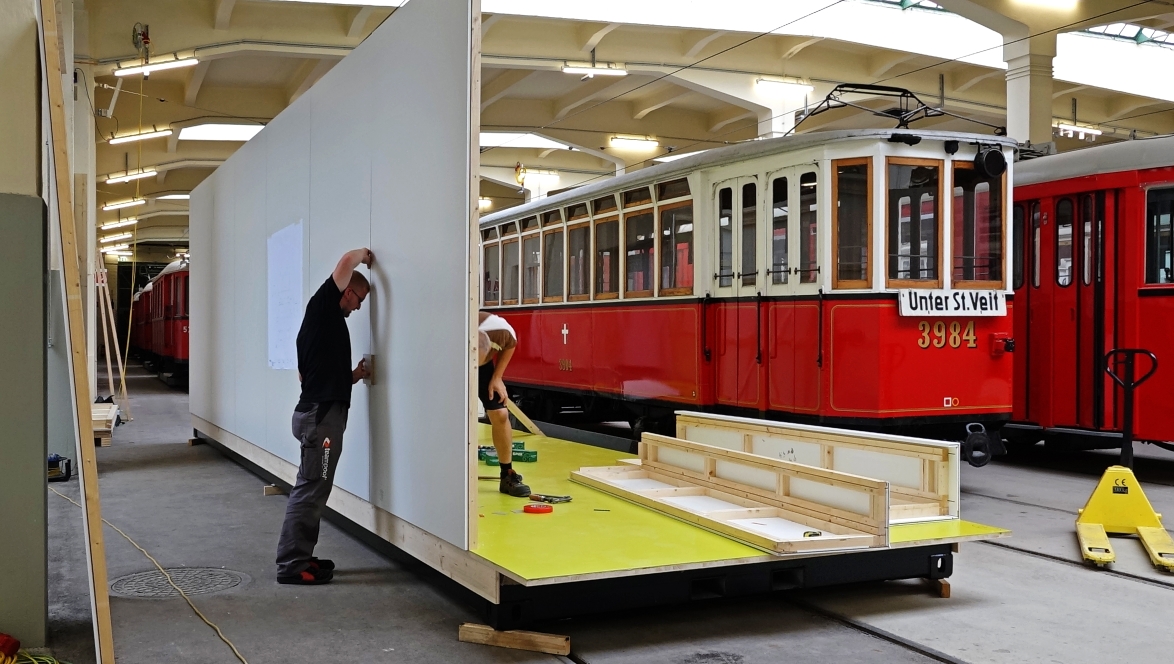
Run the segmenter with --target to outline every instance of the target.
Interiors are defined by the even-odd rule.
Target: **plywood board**
[[[958,518],[959,443],[814,426],[692,412],[677,412],[677,437],[699,443],[807,465],[885,480],[890,484],[891,498],[890,521],[894,523],[932,519]]]

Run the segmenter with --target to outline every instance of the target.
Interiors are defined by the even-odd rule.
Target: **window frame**
[[[620,209],[616,193],[605,195],[594,198],[590,201],[589,210],[590,214],[593,218],[597,216],[605,217],[619,214]],[[598,210],[596,204],[603,200],[610,198],[614,206],[605,210]]]
[[[522,287],[521,278],[521,238],[517,235],[512,235],[508,238],[501,241],[499,249],[500,253],[502,286],[501,291],[501,297],[499,301],[499,306],[511,306],[518,305],[521,300]],[[506,277],[505,270],[506,245],[516,245],[516,252],[518,256],[518,261],[516,266],[518,283],[518,291],[517,298],[513,299],[505,299],[505,291]]]
[[[569,223],[573,221],[585,220],[589,220],[591,216],[590,205],[590,201],[580,201],[580,202],[567,205],[563,207],[563,216],[566,222]],[[584,213],[580,215],[573,215],[571,214],[574,209],[580,205],[584,207]]]
[[[497,291],[498,299],[491,301],[485,298],[485,290],[484,277],[481,285],[483,306],[500,306],[502,299],[502,280],[503,272],[501,244],[501,240],[495,240],[482,243],[482,272],[484,272],[485,250],[491,247],[497,254],[498,283],[499,282]]]
[[[519,284],[519,297],[522,304],[540,304],[542,300],[543,275],[542,266],[542,244],[541,231],[533,231],[519,236],[520,245],[519,266],[520,273]],[[525,297],[525,289],[526,285],[525,276],[526,271],[525,258],[525,241],[532,238],[537,238],[539,247],[538,254],[537,298],[529,298]]]
[[[1149,281],[1151,254],[1157,257],[1156,250],[1151,250],[1151,237],[1152,233],[1150,221],[1150,203],[1149,199],[1151,192],[1174,189],[1174,182],[1155,182],[1144,187],[1142,200],[1143,218],[1142,232],[1143,236],[1142,246],[1143,258],[1140,262],[1141,277],[1139,284],[1139,289],[1171,289],[1174,285],[1174,281],[1167,282]],[[1156,269],[1160,271],[1164,268],[1157,264]],[[1172,228],[1174,228],[1174,220],[1172,220]]]
[[[540,263],[541,283],[540,298],[543,303],[556,302],[564,302],[567,290],[567,285],[565,272],[567,264],[566,255],[567,237],[565,233],[567,228],[563,225],[556,225],[552,224],[542,231],[542,239],[540,245]],[[548,272],[547,259],[547,248],[548,236],[557,233],[564,233],[562,240],[563,248],[563,277],[562,292],[558,295],[548,295],[546,291],[546,281]]]
[[[650,202],[624,209],[620,229],[620,253],[622,259],[620,269],[620,278],[621,298],[650,298],[656,296],[657,283],[658,279],[656,273],[660,265],[654,261],[658,258],[656,254],[659,227],[657,210],[654,202]],[[652,273],[649,282],[649,288],[633,291],[627,289],[628,262],[629,260],[627,234],[629,218],[633,216],[639,216],[644,214],[650,214],[652,219],[652,238],[653,260]]]
[[[543,229],[562,224],[564,219],[563,213],[560,208],[554,208],[556,209],[546,210],[538,215],[540,227]],[[547,220],[552,214],[555,218],[552,220]]]
[[[630,210],[636,210],[646,206],[654,205],[656,201],[653,185],[647,184],[641,186],[637,186],[630,189],[619,192],[620,202],[620,210],[626,213]],[[648,193],[648,200],[635,203],[628,205],[626,198],[627,194],[639,191],[642,189]]]
[[[945,182],[945,161],[925,158],[897,157],[887,157],[885,161],[885,191],[886,201],[884,219],[884,241],[885,247],[884,264],[885,288],[890,289],[912,288],[933,289],[942,289],[944,281],[942,266],[942,256],[944,248],[945,219],[943,197]],[[908,166],[930,166],[938,168],[938,190],[936,196],[937,209],[936,220],[937,227],[936,240],[935,271],[937,278],[933,280],[890,278],[888,264],[892,250],[888,214],[889,202],[888,198],[891,192],[889,165]],[[914,204],[911,200],[911,215]]]
[[[663,248],[664,237],[661,232],[661,213],[688,206],[694,213],[693,227],[694,226],[691,250],[694,256],[694,285],[696,281],[696,266],[697,232],[696,209],[693,205],[693,200],[691,196],[672,199],[668,202],[657,205],[654,217],[656,243],[653,246],[660,252],[656,259],[656,272],[654,279],[657,296],[667,297],[693,295],[694,287],[666,287],[660,282],[663,275],[660,261],[666,255]]]
[[[623,256],[623,229],[619,214],[611,213],[600,218],[592,220],[592,267],[591,300],[604,300],[619,299],[623,290],[625,274],[624,276],[622,257],[617,270],[617,287],[615,291],[601,293],[597,291],[598,273],[596,262],[598,255],[598,228],[599,224],[615,223],[617,230],[617,252]]]
[[[566,272],[564,284],[564,292],[566,293],[567,301],[574,302],[591,300],[594,281],[594,226],[589,218],[579,223],[566,225],[566,242],[565,256]],[[570,246],[570,236],[571,232],[582,228],[587,228],[588,240],[587,281],[588,285],[587,293],[576,295],[570,294],[571,267],[569,250]]]
[[[1081,239],[1080,250],[1080,279],[1083,286],[1091,286],[1094,281],[1093,274],[1096,263],[1096,250],[1095,237],[1097,214],[1096,199],[1094,193],[1090,192],[1078,195],[1078,206],[1080,235]]]
[[[835,159],[831,161],[831,201],[832,207],[830,216],[832,239],[832,290],[863,289],[871,289],[872,283],[873,231],[874,216],[873,193],[873,158],[871,156],[859,158]],[[865,164],[867,181],[866,211],[866,239],[864,272],[866,279],[839,279],[839,257],[840,253],[839,234],[839,184],[838,169],[842,166],[855,166]]]
[[[1028,281],[1029,255],[1030,243],[1029,239],[1030,229],[1029,206],[1025,203],[1014,203],[1012,210],[1012,229],[1013,237],[1016,241],[1016,250],[1012,258],[1012,290],[1016,291],[1024,287]],[[1016,209],[1022,213],[1021,234],[1014,235],[1014,217]],[[1020,260],[1016,271],[1016,258]]]
[[[1060,288],[1072,287],[1077,279],[1076,252],[1076,236],[1078,225],[1078,210],[1076,198],[1069,196],[1062,196],[1054,200],[1053,205],[1054,226],[1055,230],[1053,242],[1054,276],[1055,285]],[[1059,213],[1060,207],[1066,200],[1070,208],[1069,224],[1070,229],[1069,238],[1069,246],[1071,254],[1069,268],[1069,281],[1065,283],[1060,282],[1060,217]]]
[[[1005,290],[1007,282],[1007,235],[1008,231],[1007,214],[1008,205],[1011,201],[1007,184],[1007,169],[999,178],[1001,190],[999,213],[1001,252],[1000,280],[996,281],[988,280],[953,280],[954,260],[952,245],[950,263],[951,287],[959,289],[986,290]],[[975,169],[974,163],[968,161],[955,159],[951,161],[950,182],[951,197],[950,204],[951,243],[953,239],[954,223],[953,214],[953,193],[955,182],[954,174],[957,169]]]

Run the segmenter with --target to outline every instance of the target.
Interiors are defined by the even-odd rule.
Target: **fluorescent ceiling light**
[[[157,175],[157,171],[153,168],[133,173],[129,173],[122,175],[109,177],[106,181],[107,184],[121,183]]]
[[[108,253],[116,251],[121,251],[125,250],[129,248],[129,244],[124,243],[120,244],[101,248],[99,253]]]
[[[100,239],[100,243],[104,244],[116,241],[130,238],[133,234],[129,232],[120,233],[106,236],[104,236]]]
[[[105,252],[109,255],[121,257],[128,257],[133,256],[133,252],[124,250],[118,250],[120,251],[115,251]]]
[[[660,144],[657,140],[641,137],[619,136],[615,136],[610,139],[611,147],[619,148],[629,150],[649,150],[657,148]]]
[[[146,203],[146,199],[132,199],[132,200],[115,203],[111,203],[104,206],[102,209],[106,211],[142,205]]]
[[[492,207],[492,200],[488,198],[480,197],[479,200],[479,209],[488,209]]]
[[[539,181],[546,182],[557,182],[560,178],[558,171],[548,170],[534,170],[526,169],[525,174],[525,180],[533,182]]]
[[[810,85],[797,80],[782,80],[778,79],[756,78],[756,85],[762,92],[776,94],[786,92],[809,94],[813,92],[814,88]]]
[[[1062,134],[1071,137],[1076,136],[1083,140],[1086,136],[1099,136],[1103,133],[1101,130],[1089,127],[1083,127],[1066,123],[1058,123],[1055,128]]]
[[[382,7],[398,7],[406,5],[408,0],[364,0],[360,3],[355,0],[272,0],[279,2],[294,2],[323,4]]]
[[[1024,5],[1039,8],[1055,10],[1072,10],[1076,8],[1079,0],[1015,0],[1015,4]]]
[[[568,150],[573,149],[566,145],[533,133],[489,132],[481,132],[479,140],[480,147],[503,147],[525,149],[563,149]]]
[[[248,141],[263,129],[265,125],[257,124],[209,123],[180,128],[179,140],[226,141],[235,141],[239,142]]]
[[[150,132],[146,132],[135,134],[131,134],[112,138],[108,140],[108,144],[112,145],[149,139],[169,136],[174,132],[168,129]]]
[[[200,62],[195,58],[184,58],[152,63],[126,68],[115,69],[113,73],[116,77],[121,77],[138,74],[149,74],[156,71],[194,66]]]
[[[138,218],[134,217],[125,219],[121,219],[117,221],[105,223],[99,226],[99,230],[110,230],[131,225],[138,224]]]
[[[666,163],[678,160],[684,158],[700,154],[707,150],[701,150],[687,153],[672,153],[659,157],[653,158],[652,162],[661,163]]]
[[[175,194],[168,194],[155,197],[155,200],[186,200],[190,199],[190,194],[184,193],[179,193]]]
[[[592,65],[585,63],[567,63],[562,69],[563,73],[592,76],[598,75],[605,76],[625,76],[629,73],[624,68],[616,63],[601,65]]]

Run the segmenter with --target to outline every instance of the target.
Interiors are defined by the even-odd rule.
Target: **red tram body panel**
[[[1014,212],[1016,302],[1023,314],[1015,319],[1015,335],[1023,352],[1016,352],[1014,422],[1007,429],[1010,439],[1032,444],[1041,439],[1079,448],[1119,448],[1123,414],[1123,391],[1105,371],[1104,357],[1113,348],[1138,348],[1153,352],[1160,362],[1157,372],[1135,391],[1135,438],[1160,443],[1174,440],[1174,423],[1170,395],[1174,393],[1174,273],[1171,264],[1171,217],[1174,212],[1174,138],[1160,138],[1100,146],[1024,162],[1017,173]],[[1139,358],[1139,375],[1149,368],[1148,358]]]
[[[176,261],[169,265],[136,294],[132,303],[131,346],[143,360],[169,382],[183,382],[186,378],[186,373],[189,356],[189,320],[188,315],[189,273],[187,261]]]

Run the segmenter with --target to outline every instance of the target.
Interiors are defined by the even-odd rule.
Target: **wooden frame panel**
[[[944,160],[898,157],[887,157],[885,161],[885,203],[882,216],[883,220],[885,252],[882,263],[886,288],[941,288],[943,283],[943,256],[945,229],[945,201],[943,197],[946,176]],[[888,263],[892,250],[890,239],[888,212],[890,190],[889,165],[922,166],[932,166],[938,169],[938,185],[936,197],[937,212],[935,221],[937,225],[936,240],[936,280],[895,279],[889,276]],[[911,215],[913,205],[911,200]]]
[[[573,302],[590,300],[594,282],[594,236],[592,224],[588,221],[566,226],[567,237],[566,244],[567,249],[565,255],[566,261],[566,285],[567,300]],[[584,228],[587,229],[588,240],[587,245],[586,275],[587,283],[586,293],[576,295],[571,293],[571,253],[571,233]]]
[[[479,286],[481,293],[484,306],[500,306],[502,296],[503,272],[501,242],[497,239],[483,242],[481,246],[481,251],[482,271]],[[497,253],[497,279],[498,277],[497,299],[491,301],[485,298],[485,257],[487,248]]]
[[[654,280],[658,286],[657,296],[672,296],[693,295],[694,287],[667,287],[661,282],[663,271],[660,266],[660,262],[667,255],[663,245],[664,241],[663,228],[660,223],[662,212],[690,206],[694,215],[693,228],[694,226],[691,250],[694,256],[694,268],[696,268],[697,230],[696,211],[692,197],[687,199],[678,199],[668,203],[657,205],[654,222],[659,230],[655,235],[657,239],[655,244],[658,255],[654,257],[656,260]],[[696,284],[696,269],[694,269],[694,284]]]
[[[591,288],[592,298],[596,300],[618,299],[622,290],[623,280],[627,277],[624,273],[624,263],[622,259],[623,251],[623,228],[618,213],[604,218],[594,220],[592,226],[592,284]],[[617,230],[617,278],[616,290],[602,293],[597,291],[597,286],[599,271],[596,263],[598,248],[598,226],[605,223],[615,223]]]
[[[536,304],[540,302],[542,297],[543,277],[542,268],[543,264],[542,257],[542,237],[541,232],[531,232],[521,236],[519,247],[519,268],[520,272],[519,287],[519,296],[523,304]],[[538,260],[536,281],[537,283],[537,297],[526,297],[526,253],[525,244],[530,239],[538,240]]]
[[[508,239],[503,239],[500,245],[501,256],[500,261],[501,265],[500,268],[502,284],[500,305],[517,305],[520,301],[522,289],[521,278],[521,258],[520,251],[521,245],[519,236],[509,234]],[[506,270],[506,258],[507,248],[512,245],[518,257],[517,269],[518,289],[517,297],[512,299],[505,298]]]
[[[567,244],[566,227],[561,225],[557,226],[553,225],[542,232],[540,269],[541,277],[541,302],[563,302],[567,291],[566,272],[567,261],[566,248]],[[546,280],[548,268],[547,261],[547,245],[549,236],[562,232],[563,256],[563,265],[561,270],[563,274],[563,283],[562,292],[556,295],[546,295]]]
[[[650,204],[641,204],[641,206],[633,209],[624,211],[622,223],[620,227],[620,254],[621,258],[620,275],[620,290],[622,298],[649,298],[655,296],[657,283],[656,267],[658,239],[658,216],[656,208]],[[627,284],[629,255],[627,234],[631,218],[650,214],[652,221],[651,241],[652,245],[652,271],[647,288],[636,290],[628,290]]]
[[[832,289],[869,289],[872,283],[872,268],[874,257],[873,246],[873,220],[875,215],[873,201],[873,161],[871,157],[831,160],[831,209],[830,213],[832,258]],[[839,191],[839,180],[837,169],[842,166],[855,166],[865,164],[867,181],[866,192],[866,237],[864,274],[866,279],[860,280],[839,279],[839,207],[838,203]]]
[[[1007,222],[1007,209],[1012,197],[1007,185],[1007,174],[1005,170],[1001,178],[1001,199],[999,208],[1001,251],[1000,272],[1002,277],[999,281],[953,280],[954,257],[951,244],[951,258],[949,265],[952,287],[962,289],[977,289],[1004,290],[1007,282],[1008,235]],[[974,169],[974,165],[969,162],[954,159],[951,163],[950,179],[951,241],[953,241],[953,192],[955,181],[954,172],[959,169]],[[1026,223],[1030,224],[1030,215]],[[1029,235],[1031,230],[1029,226]]]

